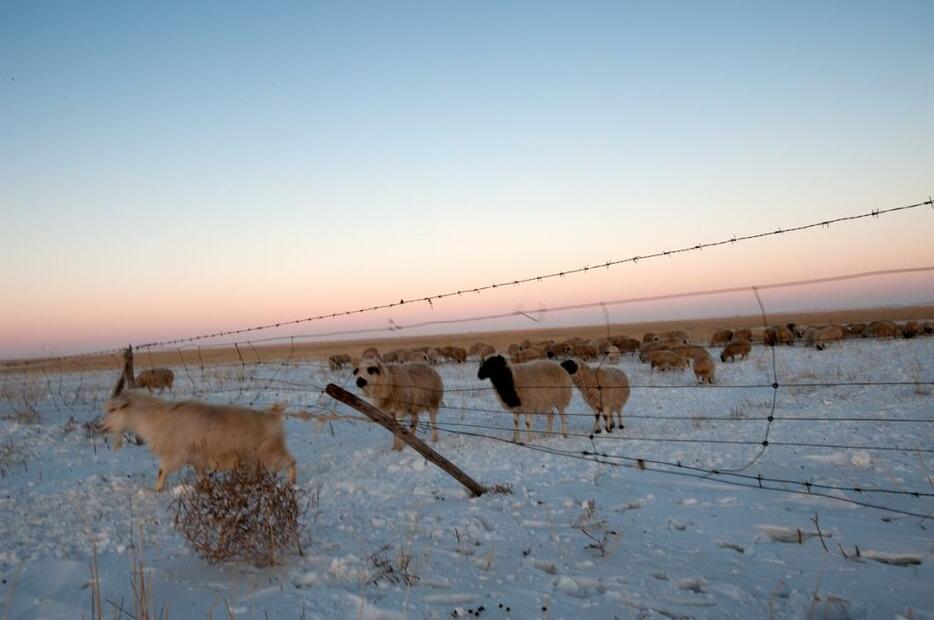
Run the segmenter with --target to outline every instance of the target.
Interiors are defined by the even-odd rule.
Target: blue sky
[[[391,299],[400,289],[409,295],[479,284],[508,272],[518,276],[701,240],[922,200],[934,190],[934,3],[719,3],[639,2],[587,3],[159,3],[2,2],[0,9],[0,278],[17,294],[17,307],[0,310],[0,353],[86,346],[200,329],[218,321],[230,326]],[[835,241],[816,262],[841,267],[933,261],[931,217],[911,216],[911,225],[896,224],[900,243]],[[750,256],[737,278],[769,271],[776,257]],[[128,301],[118,309],[107,301],[117,282]],[[683,279],[704,279],[685,265]]]

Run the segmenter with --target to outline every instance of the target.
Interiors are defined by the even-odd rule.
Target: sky
[[[622,2],[80,3],[0,1],[0,358],[73,353],[279,321],[453,290],[926,200],[934,191],[934,2]],[[927,208],[816,230],[471,297],[307,326],[306,331],[366,327],[672,292],[765,283],[880,269],[934,265],[934,210]],[[823,307],[918,303],[934,301],[934,275],[890,280],[867,279],[774,300],[774,306]],[[743,314],[745,305],[727,297],[690,308],[676,305],[656,311]]]

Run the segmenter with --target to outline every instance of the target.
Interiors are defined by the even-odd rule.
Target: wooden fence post
[[[483,495],[487,489],[478,483],[452,463],[418,438],[413,432],[397,423],[395,419],[353,394],[330,382],[326,387],[326,393],[337,400],[344,403],[366,415],[387,429],[432,463],[454,478],[463,485],[475,496]]]
[[[136,387],[135,378],[132,347],[128,346],[124,351],[123,355],[124,359],[124,366],[120,376],[112,391],[112,397],[115,397],[122,393],[125,388],[133,389]]]

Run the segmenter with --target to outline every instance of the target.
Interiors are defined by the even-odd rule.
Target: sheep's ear
[[[358,375],[359,368],[354,368],[352,375],[356,376],[357,375]]]
[[[566,360],[560,364],[570,375],[574,375],[578,370],[578,365],[572,360]]]
[[[367,368],[367,373],[370,375],[379,375],[381,370],[377,367],[372,366]]]

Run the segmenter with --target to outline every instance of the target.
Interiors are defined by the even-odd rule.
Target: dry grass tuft
[[[233,561],[245,561],[261,567],[276,564],[284,551],[293,547],[301,553],[300,540],[303,512],[300,503],[299,491],[291,484],[261,466],[241,463],[231,471],[213,473],[198,481],[193,473],[185,480],[189,491],[179,494],[175,506],[174,527],[183,535],[195,552],[210,563]]]

